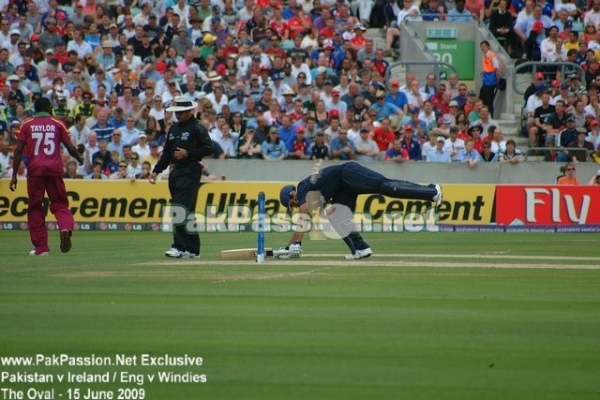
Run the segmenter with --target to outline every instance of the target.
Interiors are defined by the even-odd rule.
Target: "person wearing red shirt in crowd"
[[[269,7],[276,8],[281,8],[281,2],[278,0],[256,0],[256,6],[260,8],[260,9],[264,9]]]
[[[306,130],[304,126],[298,126],[296,129],[296,133],[293,139],[289,142],[287,146],[289,154],[289,159],[310,159],[310,146],[308,142],[305,137],[305,132]]]
[[[68,31],[67,26],[67,16],[65,12],[61,10],[57,11],[55,17],[57,21],[56,27],[55,28],[55,32],[59,34],[60,36],[64,36],[66,35]]]
[[[270,46],[265,49],[265,54],[269,55],[272,60],[276,57],[274,56],[279,56],[283,59],[286,59],[287,56],[285,51],[280,47],[281,40],[280,37],[275,34],[273,34],[270,38]]]
[[[483,128],[479,125],[474,125],[476,126],[471,126],[468,130],[469,135],[473,139],[474,143],[474,148],[477,152],[482,153],[483,151],[483,141],[481,137],[482,130]]]
[[[444,83],[440,83],[437,88],[437,92],[433,95],[431,96],[430,101],[431,102],[434,109],[435,109],[438,104],[442,103],[443,99],[443,95],[446,90],[446,86]]]
[[[329,17],[325,19],[326,26],[320,30],[319,35],[321,35],[328,39],[332,39],[334,37],[336,29],[335,23],[335,19],[333,17]]]
[[[373,129],[373,139],[376,143],[380,152],[386,152],[390,146],[390,145],[395,139],[395,133],[391,130],[389,118],[384,118],[381,122],[381,126]]]
[[[364,47],[366,43],[368,38],[364,35],[365,30],[366,32],[366,27],[365,27],[359,23],[358,23],[354,25],[354,37],[350,39],[350,44],[351,48],[357,51]]]
[[[375,53],[375,57],[372,61],[372,67],[379,73],[381,77],[385,77],[386,75],[387,70],[389,66],[389,62],[388,61],[384,59],[384,50],[382,49],[377,49]]]
[[[59,120],[51,117],[52,105],[49,99],[42,97],[35,101],[34,106],[36,116],[23,123],[17,136],[17,147],[14,153],[13,166],[13,175],[10,182],[10,190],[15,191],[17,187],[17,171],[22,160],[23,152],[26,153],[28,164],[27,188],[29,201],[27,213],[31,240],[35,248],[29,254],[33,256],[48,255],[50,250],[48,243],[48,236],[45,224],[45,216],[43,200],[46,191],[50,200],[50,210],[56,217],[60,231],[60,246],[61,252],[66,253],[71,249],[71,234],[74,227],[74,219],[70,209],[65,186],[62,176],[64,172],[61,150],[61,143],[66,147],[70,155],[82,165],[83,161],[72,141],[70,133],[66,126]]]
[[[56,45],[55,49],[54,58],[55,58],[59,61],[60,65],[62,65],[66,64],[69,60],[69,56],[64,42],[61,42]]]
[[[282,12],[281,8],[275,8],[273,11],[273,18],[270,22],[269,25],[283,40],[287,40],[289,38],[290,30],[289,24],[283,19]]]
[[[294,102],[293,110],[289,113],[290,118],[291,118],[293,123],[297,122],[297,121],[301,120],[304,114],[303,108],[303,104],[302,100],[298,99],[297,98]]]
[[[234,42],[234,36],[230,34],[225,37],[223,48],[223,57],[227,59],[230,56],[237,56],[239,53],[239,48]]]
[[[294,10],[295,14],[292,18],[290,18],[288,22],[290,30],[290,38],[292,39],[302,32],[307,31],[312,28],[312,23],[310,19],[304,15],[302,5],[297,4]]]
[[[394,139],[391,146],[385,153],[385,158],[384,156],[385,161],[390,162],[394,162],[401,163],[409,160],[409,154],[407,150],[402,147],[402,139]]]
[[[469,126],[469,121],[467,120],[461,120],[457,122],[458,129],[459,127],[458,139],[460,139],[464,141],[471,138],[471,137],[468,132]]]
[[[458,102],[451,100],[451,92],[447,89],[442,95],[442,100],[439,104],[438,102],[435,106],[435,109],[440,110],[442,111],[444,115],[450,113],[450,106],[454,104],[457,108],[458,106]]]

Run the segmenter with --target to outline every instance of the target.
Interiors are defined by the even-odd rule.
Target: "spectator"
[[[573,148],[578,148],[582,150],[569,150],[568,156],[570,161],[574,163],[587,162],[589,154],[594,153],[594,147],[592,143],[586,141],[586,134],[587,136],[586,130],[580,129],[577,134],[577,139],[569,143],[568,147]]]
[[[497,162],[498,158],[496,153],[492,152],[491,147],[492,147],[490,141],[486,140],[485,140],[482,145],[482,152],[480,153],[483,162]]]
[[[459,129],[455,125],[449,129],[449,138],[445,139],[445,143],[444,150],[449,153],[453,161],[458,161],[457,157],[460,150],[464,149],[465,145],[464,141],[458,138]]]
[[[144,157],[150,153],[150,149],[148,143],[148,137],[146,133],[140,133],[138,137],[138,139],[137,144],[133,145],[132,147],[132,151],[137,154],[138,154],[138,156],[143,158]]]
[[[596,186],[600,186],[600,170],[598,170],[598,171],[591,179],[589,183],[589,185]]]
[[[437,0],[431,0],[426,3],[428,4],[421,3],[422,10],[423,14],[423,21],[443,21],[443,15],[444,9]]]
[[[152,166],[150,162],[144,161],[142,164],[141,172],[135,175],[134,178],[136,179],[145,180],[150,179],[151,176]],[[208,172],[205,167],[204,169],[203,167],[202,180],[204,180],[205,176],[211,174],[207,174]]]
[[[298,126],[296,129],[296,133],[288,143],[287,148],[290,159],[294,159],[301,160],[310,159],[310,145],[305,136],[305,132],[306,130],[304,126]]]
[[[524,161],[524,158],[521,152],[516,148],[516,144],[514,140],[510,139],[506,142],[506,147],[504,151],[500,151],[498,155],[499,162],[504,163],[519,163]]]
[[[123,147],[124,143],[122,141],[122,133],[120,129],[115,129],[112,134],[112,139],[110,143],[108,145],[108,151],[112,153],[114,151],[116,151],[122,158],[123,154]]]
[[[415,132],[411,125],[406,125],[402,134],[400,132],[400,136],[402,148],[406,150],[408,154],[410,160],[415,161],[420,161],[422,157],[421,152],[421,147],[419,143],[415,138]]]
[[[576,128],[575,122],[575,118],[573,116],[569,116],[567,119],[566,127],[560,132],[556,138],[556,147],[565,148],[569,147],[570,144],[577,140],[578,132]],[[569,150],[560,150],[556,155],[556,162],[564,162],[569,160]]]
[[[260,143],[256,140],[254,127],[251,126],[246,128],[244,133],[238,141],[237,156],[238,159],[249,159],[262,158],[262,148]]]
[[[530,147],[542,146],[547,135],[547,128],[552,120],[553,115],[556,115],[556,110],[558,109],[562,119],[564,114],[562,104],[556,107],[550,104],[550,94],[546,92],[542,94],[542,104],[535,109],[533,116],[533,124],[528,123],[528,134]]]
[[[507,8],[508,0],[500,0],[498,3],[498,8],[491,13],[489,24],[489,30],[503,46],[507,50],[511,49],[516,50],[515,42],[514,23],[513,18]]]
[[[94,162],[92,166],[92,171],[87,177],[87,179],[96,180],[104,180],[109,178],[103,173],[102,163],[103,162],[99,161],[98,162]]]
[[[347,134],[347,130],[342,128],[339,132],[339,135],[331,140],[331,151],[332,159],[347,160],[354,160],[355,158],[356,148],[353,142],[348,139]]]
[[[410,119],[405,125],[405,129],[410,127],[414,133],[416,138],[418,138],[419,142],[424,142],[426,137],[427,129],[427,123],[419,118],[420,113],[420,109],[417,107],[413,107],[410,111]]]
[[[379,160],[379,150],[377,145],[374,141],[369,138],[369,128],[360,128],[360,135],[359,139],[355,141],[353,139],[356,149],[356,161],[361,162],[371,162]]]
[[[264,160],[273,161],[282,160],[287,157],[287,149],[284,142],[280,139],[277,127],[274,126],[269,129],[269,134],[265,141],[262,144],[262,154]]]
[[[150,163],[153,168],[159,160],[161,155],[160,152],[160,147],[157,141],[151,141],[149,144],[150,151],[148,155],[142,157],[142,165],[145,161],[146,162]]]
[[[415,107],[419,107],[419,108],[423,106],[423,102],[427,100],[427,96],[421,92],[419,82],[415,79],[410,82],[410,86],[404,91],[407,97],[408,103],[408,107],[411,108]]]
[[[556,146],[556,139],[560,132],[567,124],[567,119],[571,116],[565,110],[565,103],[561,100],[557,100],[555,107],[555,111],[551,115],[546,118],[546,122],[544,126],[546,133],[546,137],[545,142],[546,146],[551,147]]]
[[[120,161],[118,164],[118,170],[114,172],[109,175],[109,179],[114,180],[123,179],[127,179],[129,178],[128,173],[128,165],[126,161]]]
[[[78,172],[78,166],[76,161],[71,159],[67,161],[65,173],[63,175],[63,179],[83,179],[84,177],[80,174]]]
[[[388,56],[392,55],[392,51],[394,39],[398,38],[401,34],[401,30],[404,20],[415,21],[422,21],[423,19],[420,11],[418,7],[414,4],[412,0],[403,0],[403,9],[397,12],[397,22],[396,27],[388,27],[386,34],[386,48],[389,49],[386,54]]]
[[[315,138],[315,142],[311,149],[311,159],[316,160],[330,160],[330,153],[329,148],[325,140],[325,136],[322,131],[318,131]]]
[[[135,127],[135,119],[133,115],[128,115],[125,120],[125,127],[119,129],[123,135],[121,139],[124,144],[133,145],[137,144],[141,131]]]
[[[425,142],[421,147],[421,156],[422,160],[427,160],[427,158],[428,154],[435,151],[436,147],[437,137],[438,137],[436,133],[432,131],[430,131],[428,135],[428,141]]]
[[[483,149],[483,140],[481,136],[482,132],[482,127],[478,125],[473,126],[469,127],[468,131],[468,135],[473,139],[474,144],[474,148],[477,152],[481,153]]]
[[[452,162],[451,155],[445,149],[445,140],[443,136],[438,136],[436,140],[436,146],[434,150],[428,152],[426,160],[427,162],[442,163],[448,163]]]
[[[106,169],[111,161],[111,155],[108,149],[108,142],[101,138],[98,142],[98,151],[92,154],[92,160],[100,160],[102,164],[102,170]]]
[[[133,151],[131,155],[131,159],[129,164],[127,168],[127,172],[128,176],[134,176],[140,173],[141,171],[141,163],[140,156],[137,152]]]
[[[533,12],[531,17],[528,17],[520,21],[515,25],[514,30],[516,34],[521,40],[523,47],[526,51],[524,58],[539,60],[541,56],[539,48],[542,41],[546,37],[545,33],[545,29],[549,29],[553,24],[552,20],[547,16],[542,14],[542,8],[539,4],[534,6]]]
[[[382,90],[378,90],[375,95],[376,99],[376,103],[371,106],[377,113],[377,119],[380,120],[384,118],[388,118],[392,115],[397,115],[400,119],[403,114],[401,110],[393,104],[385,102],[385,92]]]
[[[470,11],[466,8],[466,4],[465,0],[455,0],[455,8],[449,10],[446,16],[446,22],[469,22],[473,20],[473,17]]]
[[[480,119],[473,122],[472,124],[475,125],[479,125],[482,127],[482,131],[487,131],[487,130],[490,126],[494,126],[498,124],[490,117],[490,112],[488,108],[484,106],[480,109],[479,113],[480,115]]]
[[[502,129],[498,127],[494,127],[493,130],[491,141],[491,150],[492,152],[497,154],[506,150],[506,142],[503,137],[503,134]],[[492,130],[491,126],[489,130]]]
[[[590,123],[590,130],[587,135],[586,140],[592,144],[593,148],[596,148],[599,144],[600,146],[600,124],[598,120],[597,119],[593,119]]]
[[[557,184],[560,185],[580,185],[580,183],[578,179],[575,175],[576,169],[574,164],[570,162],[565,165],[564,171],[565,169],[565,175],[561,177],[557,180]]]
[[[459,151],[456,157],[456,161],[468,164],[469,167],[472,168],[476,167],[482,160],[481,156],[474,147],[474,141],[471,137],[465,141],[465,147]]]
[[[401,139],[395,139],[392,143],[390,147],[385,153],[385,161],[389,162],[402,163],[409,160],[409,155],[406,149],[402,147]]]
[[[390,148],[392,143],[395,140],[395,136],[390,127],[389,119],[385,119],[381,121],[381,126],[374,128],[372,137],[378,146],[380,152],[384,153]]]

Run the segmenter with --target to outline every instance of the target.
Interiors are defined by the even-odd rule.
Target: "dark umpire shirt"
[[[199,121],[192,117],[184,122],[179,122],[171,127],[167,136],[164,146],[162,155],[152,172],[160,173],[171,163],[175,166],[198,164],[203,158],[213,153],[213,145],[206,129]],[[177,160],[174,154],[177,148],[181,148],[187,150],[187,157]]]

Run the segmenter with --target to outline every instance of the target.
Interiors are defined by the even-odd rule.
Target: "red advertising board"
[[[498,185],[496,189],[496,206],[495,211],[496,223],[507,225],[513,224],[520,225],[571,225],[600,224],[600,186],[516,185]]]

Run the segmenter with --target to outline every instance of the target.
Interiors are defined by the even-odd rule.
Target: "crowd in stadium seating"
[[[215,148],[213,158],[261,159],[269,161],[288,159],[328,159],[401,162],[410,161],[439,162],[462,161],[473,167],[478,162],[519,162],[524,159],[512,141],[503,141],[502,132],[480,99],[452,73],[444,83],[431,74],[421,83],[414,74],[406,73],[406,82],[384,82],[389,65],[384,50],[375,48],[373,41],[365,36],[366,26],[387,26],[393,34],[404,18],[431,20],[484,20],[510,50],[525,53],[532,48],[528,40],[540,7],[548,37],[544,31],[537,34],[542,51],[555,33],[549,24],[558,26],[556,40],[569,45],[569,29],[589,6],[579,9],[569,2],[567,19],[559,6],[521,2],[466,0],[430,0],[414,6],[411,1],[290,0],[283,5],[280,0],[84,0],[74,3],[63,0],[0,1],[2,16],[0,23],[0,128],[4,133],[0,163],[0,177],[9,171],[10,152],[20,123],[31,116],[31,102],[41,95],[52,99],[55,115],[69,127],[74,141],[85,155],[85,165],[76,167],[65,155],[65,176],[70,178],[111,179],[142,179],[159,157],[163,141],[176,116],[165,110],[176,96],[182,95],[199,103],[196,113],[209,130]],[[560,89],[567,84],[565,107],[578,108],[574,101],[590,99],[567,77],[554,76],[551,70],[531,90],[542,105],[545,97],[539,85],[557,78]],[[586,67],[585,88],[590,93],[597,69],[583,46],[588,40],[590,49],[598,43],[591,30],[581,35],[575,60]],[[532,140],[542,136],[535,112],[539,105],[531,101],[531,118],[524,131]],[[576,124],[589,123],[590,137],[599,137],[590,120],[575,112]],[[593,0],[583,20],[594,20],[600,0]],[[582,107],[586,111],[597,106],[597,97]],[[554,108],[555,96],[549,102]]]

